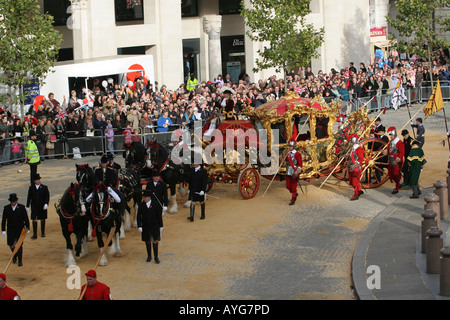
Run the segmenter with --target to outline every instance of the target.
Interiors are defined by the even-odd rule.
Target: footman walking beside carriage
[[[48,206],[50,199],[50,195],[49,190],[47,186],[41,183],[41,178],[39,174],[35,174],[33,178],[33,184],[29,187],[28,192],[26,207],[29,208],[31,207],[31,217],[33,229],[33,234],[31,239],[37,239],[37,230],[38,220],[40,220],[41,226],[41,237],[45,237],[45,224],[47,217],[47,212]]]
[[[189,185],[189,200],[191,201],[190,208],[190,215],[187,219],[194,222],[195,205],[196,201],[201,203],[201,215],[200,219],[205,219],[205,194],[207,186],[208,180],[208,175],[205,169],[198,163],[194,163],[191,172],[191,177]]]
[[[9,200],[10,204],[5,206],[3,210],[1,229],[2,229],[2,234],[7,236],[7,245],[10,246],[11,251],[14,252],[15,246],[19,238],[24,227],[29,229],[29,221],[28,217],[27,212],[24,205],[18,203],[18,199],[17,194],[13,193],[9,195],[8,202]],[[22,266],[22,260],[23,248],[22,244],[20,248],[17,252],[13,259],[14,264],[18,259],[18,266]]]
[[[162,212],[159,208],[157,203],[156,205],[152,200],[152,191],[148,190],[143,190],[143,202],[138,204],[137,219],[137,223],[138,229],[141,233],[141,237],[142,241],[146,243],[147,256],[148,256],[146,261],[150,262],[152,258],[152,245],[153,247],[154,259],[157,264],[161,263],[158,256],[158,242],[161,240],[160,233],[163,226]]]

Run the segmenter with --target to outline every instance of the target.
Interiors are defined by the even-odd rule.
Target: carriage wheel
[[[364,164],[362,170],[364,171],[360,180],[363,188],[369,189],[371,188],[375,188],[383,184],[388,180],[388,176],[387,169],[388,163],[387,159],[383,159],[384,156],[378,151],[385,147],[388,143],[382,140],[375,138],[371,138],[363,140],[359,144],[364,148],[365,154],[365,159]]]
[[[340,180],[347,181],[349,177],[346,163],[346,159],[344,159],[338,166],[333,173],[333,176]]]
[[[248,167],[239,174],[238,182],[238,186],[240,194],[246,199],[250,199],[254,197],[258,191],[260,183],[260,178],[257,170],[251,167]]]

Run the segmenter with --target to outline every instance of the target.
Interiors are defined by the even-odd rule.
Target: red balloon
[[[127,81],[131,81],[135,84],[137,78],[138,78],[141,76],[145,77],[144,78],[144,82],[147,86],[148,81],[146,77],[145,76],[145,71],[142,65],[137,64],[133,64],[133,65],[129,67],[129,70],[143,70],[141,71],[130,72],[126,74]],[[134,85],[129,89],[134,90],[135,89],[135,85]]]

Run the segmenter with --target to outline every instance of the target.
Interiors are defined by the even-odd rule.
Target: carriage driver
[[[289,150],[286,156],[287,160],[286,161],[286,187],[292,195],[289,205],[294,205],[298,195],[297,191],[298,179],[301,172],[303,163],[302,162],[302,158],[301,153],[294,149],[296,144],[294,139],[290,139],[288,144]]]
[[[113,198],[116,203],[120,203],[121,200],[115,189],[117,186],[119,181],[118,176],[114,169],[108,166],[108,159],[106,155],[103,155],[100,160],[100,164],[95,170],[95,174],[98,179],[106,185],[108,194]],[[92,193],[86,198],[86,202],[90,202],[92,197]]]

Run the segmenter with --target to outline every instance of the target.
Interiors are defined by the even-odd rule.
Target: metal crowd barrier
[[[144,133],[145,131],[138,129],[139,132],[131,135],[115,134],[112,146],[113,150],[110,150],[106,135],[99,135],[87,136],[85,131],[82,137],[66,138],[75,132],[67,132],[53,143],[54,147],[53,149],[46,148],[46,142],[37,141],[37,146],[40,154],[41,160],[52,159],[74,158],[92,155],[99,156],[105,153],[114,153],[115,156],[124,152],[124,142],[140,141],[144,144],[150,140],[155,140],[159,143],[170,147],[172,131],[181,126],[175,125],[171,127],[171,131],[162,133],[156,132]],[[6,139],[0,140],[0,165],[5,165],[25,162],[25,150],[28,138],[23,136],[18,153],[13,153],[13,147],[12,143],[16,137],[12,137]]]

